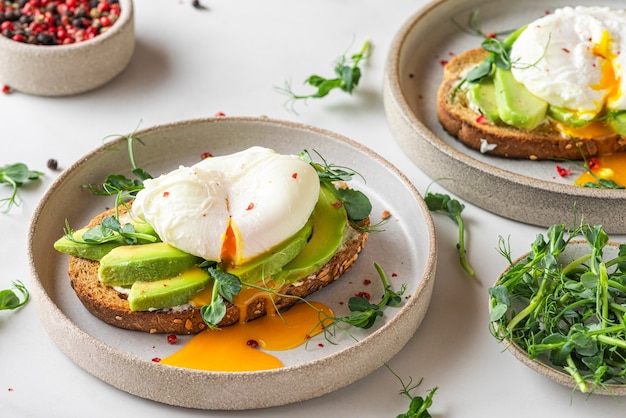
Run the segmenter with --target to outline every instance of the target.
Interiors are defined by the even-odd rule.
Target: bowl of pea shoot
[[[626,396],[626,244],[612,241],[602,226],[582,224],[571,229],[563,225],[553,225],[543,234],[539,234],[531,245],[531,251],[513,261],[508,243],[501,237],[498,251],[511,263],[489,290],[490,328],[492,335],[499,341],[519,360],[532,369],[556,382],[583,393],[619,396]]]

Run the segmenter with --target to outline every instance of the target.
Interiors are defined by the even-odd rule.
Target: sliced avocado
[[[153,281],[175,276],[181,272],[201,262],[202,259],[182,251],[164,242],[139,245],[127,245],[114,248],[100,260],[99,275],[100,281],[106,286],[128,286],[137,281]]]
[[[305,247],[294,259],[284,266],[282,271],[274,275],[273,280],[288,283],[301,279],[315,272],[330,260],[342,243],[344,231],[347,223],[347,215],[343,205],[335,205],[337,199],[332,191],[325,184],[320,189],[320,197],[312,214],[313,228],[311,238]]]
[[[193,295],[206,287],[211,281],[210,275],[205,271],[198,267],[194,266],[182,272],[174,277],[153,281],[138,281],[132,284],[128,298],[131,311],[145,311],[152,308],[157,309],[177,306],[186,304]]]
[[[569,126],[577,128],[581,128],[589,123],[589,121],[578,117],[576,112],[562,107],[550,105],[548,108],[548,115],[557,121]]]
[[[52,245],[57,251],[77,257],[86,259],[99,261],[105,255],[113,249],[123,245],[127,245],[123,238],[100,244],[85,243],[73,241],[65,236],[63,236]],[[159,241],[160,239],[152,227],[147,222],[133,222],[132,223],[137,233],[145,234],[153,236]],[[73,232],[73,236],[75,240],[80,241],[84,233],[92,228],[83,228]],[[150,241],[138,239],[138,244],[144,244]]]
[[[614,131],[620,135],[626,135],[626,112],[617,112],[606,120]]]
[[[295,258],[303,249],[306,245],[312,231],[313,225],[313,221],[311,217],[303,228],[290,238],[277,246],[268,253],[254,259],[246,264],[226,270],[229,273],[238,276],[242,282],[255,283],[280,271],[283,266]]]
[[[469,83],[468,94],[468,98],[480,111],[487,119],[490,123],[496,123],[500,121],[496,100],[495,87],[492,78],[485,78],[479,82],[473,83]]]
[[[505,124],[521,128],[531,130],[537,127],[544,119],[547,113],[548,103],[528,91],[525,86],[514,78],[511,71],[498,68],[495,68],[494,81],[496,101],[500,118]]]

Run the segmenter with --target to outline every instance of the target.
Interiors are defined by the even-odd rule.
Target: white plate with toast
[[[120,137],[86,155],[61,174],[44,196],[33,216],[29,240],[29,255],[33,277],[32,290],[40,320],[58,347],[81,368],[105,382],[130,394],[167,404],[199,409],[238,410],[276,406],[318,397],[347,385],[365,376],[393,357],[415,333],[428,309],[434,282],[436,259],[434,227],[428,209],[414,186],[391,164],[360,144],[330,132],[298,124],[261,118],[232,118],[228,117],[186,121],[142,130],[134,134],[143,144],[135,142],[134,155],[138,166],[155,175],[198,161],[206,151],[214,155],[229,154],[256,145],[264,146],[286,154],[297,154],[304,150],[317,150],[328,162],[352,168],[364,176],[365,181],[355,179],[350,186],[365,192],[373,203],[372,223],[380,222],[383,211],[389,211],[392,217],[382,228],[384,232],[372,233],[355,266],[337,282],[312,295],[309,299],[328,304],[338,317],[347,313],[347,306],[342,301],[365,289],[375,298],[383,291],[373,264],[378,262],[386,272],[395,290],[406,283],[407,287],[402,305],[397,308],[385,307],[384,316],[369,330],[353,329],[355,340],[346,335],[338,335],[335,344],[324,343],[324,335],[317,335],[310,344],[290,350],[272,353],[282,361],[284,368],[255,372],[210,372],[174,367],[151,361],[156,357],[162,358],[178,350],[190,337],[179,337],[177,345],[168,344],[167,336],[124,330],[106,324],[90,314],[81,304],[70,286],[67,272],[68,256],[55,251],[51,245],[62,235],[66,219],[72,225],[84,225],[93,217],[114,204],[111,198],[94,196],[80,186],[87,184],[101,184],[108,174],[121,173],[130,176],[131,167],[125,140]]]
[[[583,217],[589,224],[602,224],[609,233],[626,233],[626,213],[623,209],[626,190],[584,188],[575,186],[573,177],[564,178],[558,175],[555,161],[515,160],[486,155],[464,146],[444,130],[439,123],[436,112],[437,90],[442,79],[444,63],[453,56],[471,49],[480,47],[481,37],[467,32],[470,16],[477,11],[481,30],[486,33],[513,30],[563,6],[604,6],[623,9],[623,2],[609,0],[599,3],[591,0],[579,1],[574,4],[566,1],[511,1],[446,0],[433,2],[409,18],[394,38],[387,61],[384,88],[385,109],[391,130],[402,149],[432,179],[444,179],[439,184],[467,201],[501,216],[533,225],[574,224]]]

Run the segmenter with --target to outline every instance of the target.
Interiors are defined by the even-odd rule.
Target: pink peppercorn
[[[13,2],[5,1],[0,2],[0,35],[18,42],[41,45],[62,45],[91,39],[102,33],[116,22],[120,14],[120,0],[102,0],[98,1],[88,0],[25,0]],[[94,25],[95,29],[84,31]]]

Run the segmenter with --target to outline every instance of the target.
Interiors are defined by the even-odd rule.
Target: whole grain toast
[[[465,93],[462,89],[455,91],[467,72],[480,63],[488,54],[484,49],[478,48],[463,53],[452,58],[444,67],[443,80],[438,90],[437,101],[437,116],[444,129],[465,145],[476,150],[481,150],[481,139],[495,146],[483,151],[489,154],[504,157],[537,160],[557,159],[576,160],[601,154],[609,154],[626,150],[626,138],[617,134],[600,138],[585,139],[568,137],[556,130],[549,119],[534,130],[530,131],[503,124],[493,124],[482,118],[478,112],[470,107]]]
[[[191,307],[153,310],[154,311],[131,311],[127,299],[127,295],[111,287],[103,285],[98,278],[99,262],[70,256],[68,271],[71,285],[79,299],[89,312],[106,323],[122,328],[152,333],[195,334],[207,328],[200,314],[200,309]],[[337,280],[355,263],[368,238],[368,233],[361,229],[357,229],[347,226],[342,245],[330,260],[318,271],[297,282],[283,286],[272,297],[268,293],[248,303],[244,321],[250,321],[266,315],[268,311],[276,309],[283,311],[297,303],[299,298],[304,298]],[[240,322],[242,313],[238,307],[226,301],[227,310],[225,316],[217,327],[226,327]],[[87,227],[99,225],[104,217],[114,215],[114,209],[102,213],[91,220]],[[367,225],[370,220],[365,220],[363,226]]]

